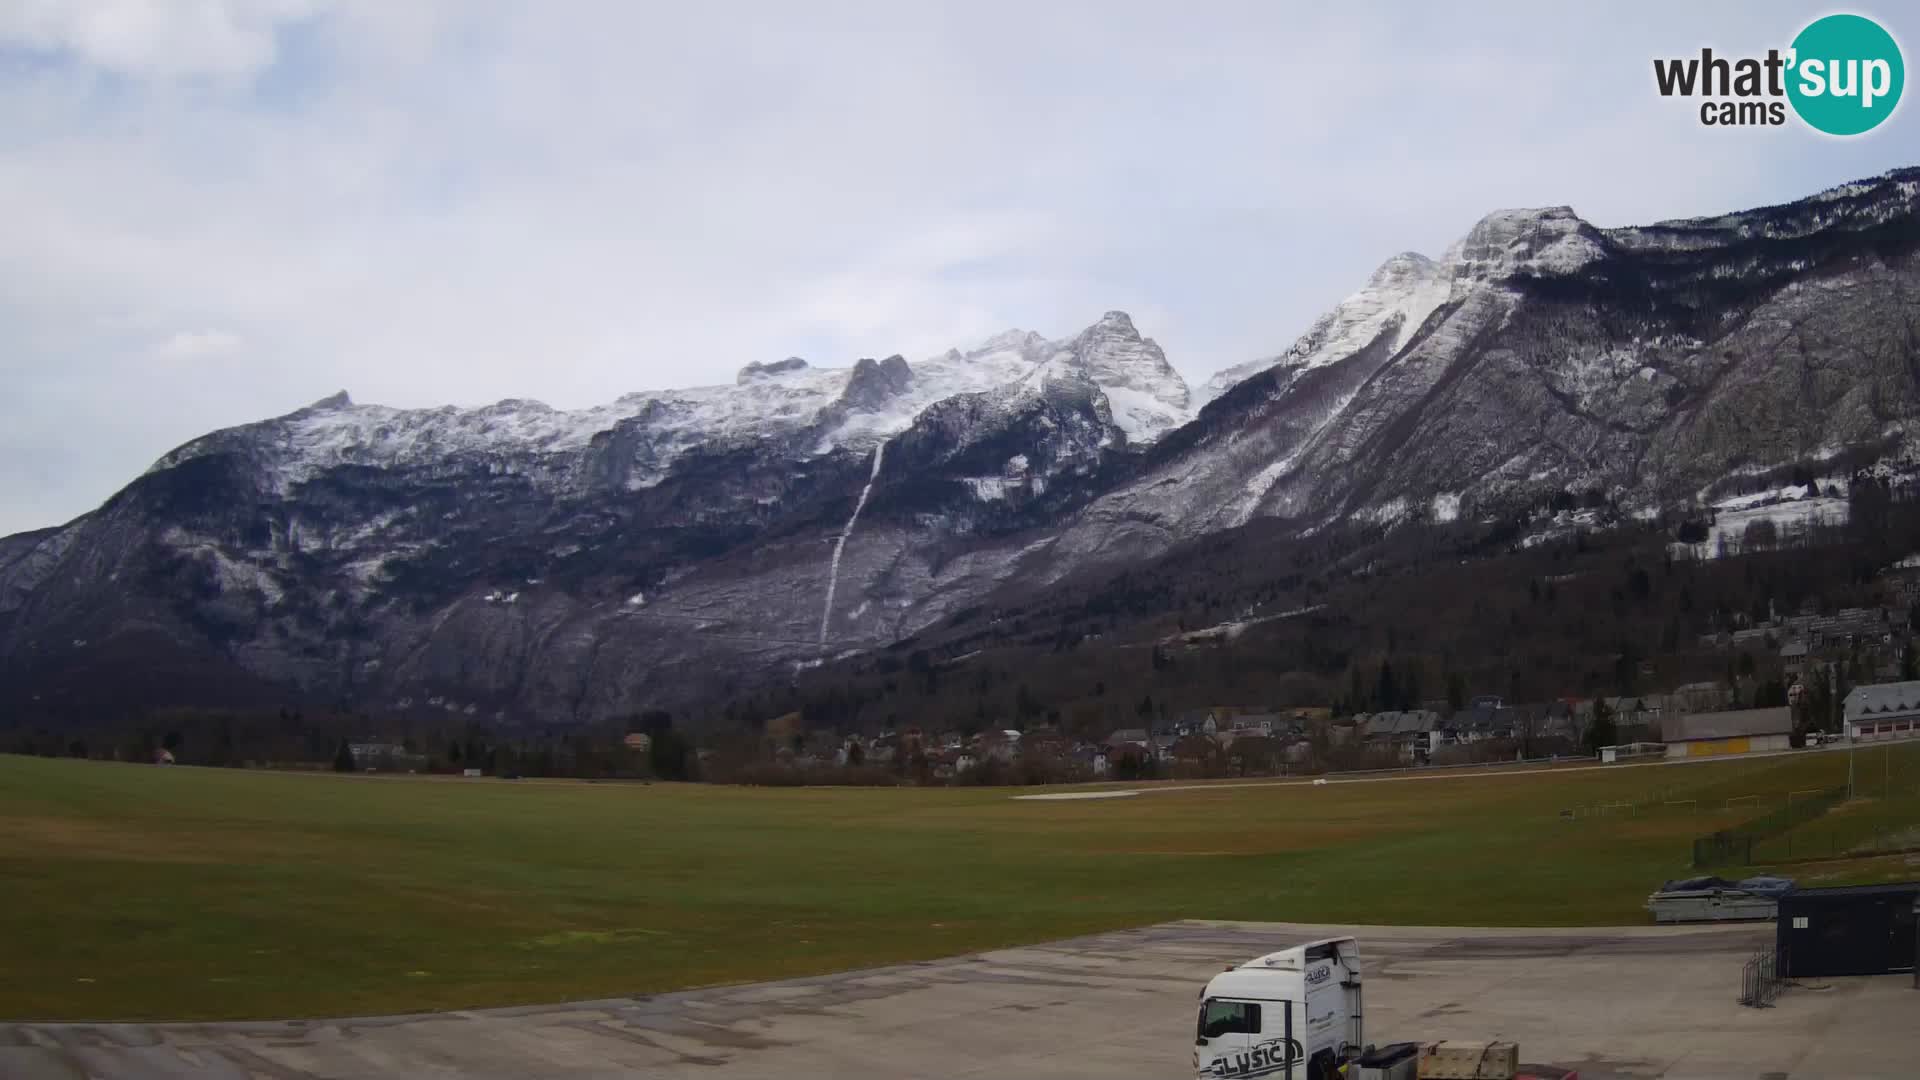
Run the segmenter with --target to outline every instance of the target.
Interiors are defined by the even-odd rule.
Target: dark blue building
[[[1776,931],[1781,976],[1793,978],[1819,976],[1888,974],[1915,971],[1917,959],[1916,914],[1920,912],[1920,881],[1882,885],[1796,889],[1783,895],[1779,901]]]

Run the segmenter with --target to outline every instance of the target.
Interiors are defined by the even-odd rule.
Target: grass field
[[[1824,753],[1696,765],[1311,786],[1223,787],[1084,802],[1024,802],[992,789],[755,789],[289,775],[0,757],[0,1019],[194,1019],[365,1014],[612,996],[910,960],[1186,917],[1422,924],[1539,925],[1645,922],[1640,904],[1661,879],[1686,872],[1690,839],[1800,791],[1845,781],[1845,754]],[[1826,879],[1920,876],[1915,859],[1894,857],[1821,870]],[[1567,821],[1560,809],[1605,803],[1637,805]]]

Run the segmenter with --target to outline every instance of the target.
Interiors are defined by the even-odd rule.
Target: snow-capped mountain
[[[575,411],[556,410],[538,401],[512,399],[479,408],[402,409],[354,403],[345,391],[275,420],[209,434],[162,457],[148,473],[166,471],[198,457],[241,450],[253,457],[278,495],[328,470],[349,466],[387,469],[476,459],[519,460],[552,484],[591,483],[575,470],[597,439],[628,433],[634,460],[622,463],[622,484],[633,490],[665,481],[680,457],[718,446],[780,442],[805,433],[813,437],[793,450],[801,458],[872,449],[877,442],[903,432],[927,406],[956,396],[1006,390],[1032,397],[1056,380],[1084,381],[1105,398],[1115,426],[1134,445],[1145,445],[1189,418],[1187,386],[1154,341],[1140,337],[1126,313],[1113,311],[1075,337],[1052,342],[1035,333],[1011,329],[966,352],[955,350],[920,361],[862,359],[850,367],[816,368],[800,357],[747,364],[730,385],[632,393],[604,406]]]
[[[1617,231],[1596,229],[1565,207],[1497,212],[1484,219],[1437,261],[1397,255],[1280,358],[1247,366],[1242,380],[1212,395],[1197,421],[1148,451],[1148,466],[1098,499],[1063,529],[1058,546],[1067,565],[1096,550],[1152,554],[1181,539],[1271,516],[1314,528],[1338,519],[1427,520],[1498,514],[1562,490],[1598,490],[1636,509],[1688,500],[1730,474],[1829,458],[1846,448],[1877,447],[1900,453],[1920,412],[1920,359],[1906,330],[1916,305],[1919,170],[1903,170],[1788,205]]]
[[[965,351],[820,369],[798,358],[748,364],[730,385],[631,394],[600,408],[568,412],[521,400],[472,409],[396,410],[334,397],[279,418],[211,434],[170,453],[96,511],[60,528],[0,539],[0,700],[74,712],[120,705],[312,698],[368,710],[441,710],[484,717],[578,723],[674,699],[722,696],[793,665],[894,642],[1001,589],[1032,590],[1070,575],[1153,558],[1183,540],[1269,518],[1302,532],[1345,520],[1392,522],[1492,517],[1539,504],[1559,491],[1599,491],[1633,510],[1702,500],[1726,477],[1851,454],[1905,455],[1920,406],[1919,170],[1902,170],[1781,206],[1634,228],[1597,229],[1566,207],[1491,213],[1439,258],[1398,254],[1281,353],[1228,371],[1193,396],[1158,347],[1118,311],[1060,341],[1012,330]]]
[[[1083,503],[1101,476],[1189,418],[1187,387],[1157,345],[1112,311],[1079,334],[1058,340],[1011,330],[974,347],[910,362],[898,356],[821,369],[797,358],[746,365],[730,385],[629,394],[606,406],[571,412],[517,399],[479,408],[393,409],[336,395],[281,417],[210,434],[172,451],[100,509],[60,529],[6,540],[0,551],[0,672],[32,673],[48,655],[90,665],[110,642],[150,634],[140,650],[183,651],[189,672],[234,663],[259,682],[372,699],[385,707],[472,707],[575,719],[641,704],[723,651],[755,665],[885,642],[958,605],[1007,570],[972,551]]]

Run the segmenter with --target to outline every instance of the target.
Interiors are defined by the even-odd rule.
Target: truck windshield
[[[1210,999],[1200,1008],[1197,1037],[1207,1039],[1216,1038],[1226,1034],[1241,1033],[1253,1034],[1260,1032],[1260,1006],[1252,1003]]]

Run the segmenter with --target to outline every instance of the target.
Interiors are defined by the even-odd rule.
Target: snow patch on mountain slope
[[[1408,252],[1394,256],[1376,270],[1365,285],[1320,318],[1282,356],[1255,360],[1214,374],[1200,390],[1196,406],[1212,400],[1241,381],[1281,364],[1305,370],[1333,363],[1367,346],[1387,330],[1393,331],[1387,347],[1393,353],[1404,347],[1435,310],[1449,300],[1453,284],[1440,265],[1418,253]]]
[[[1358,393],[1357,389],[1338,398],[1314,423],[1295,445],[1294,450],[1283,458],[1263,468],[1248,481],[1244,493],[1234,502],[1227,520],[1230,525],[1236,527],[1247,523],[1279,482],[1293,472],[1300,460],[1317,442],[1335,421],[1344,415]]]
[[[1762,520],[1773,523],[1777,538],[1789,540],[1796,534],[1809,528],[1839,526],[1848,522],[1850,506],[1846,499],[1821,496],[1738,508],[1716,513],[1704,542],[1692,545],[1676,542],[1668,546],[1675,555],[1709,560],[1723,554],[1737,554],[1743,549],[1748,528]]]

